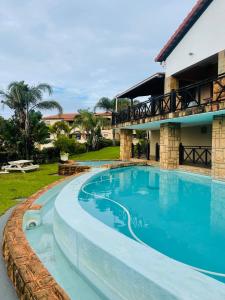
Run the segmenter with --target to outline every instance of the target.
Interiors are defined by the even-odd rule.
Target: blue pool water
[[[225,281],[225,256],[225,184],[212,181],[209,177],[177,172],[161,171],[157,169],[144,166],[107,170],[91,178],[82,188],[79,195],[80,204],[89,213],[109,226],[135,240],[151,247],[172,258],[198,269],[205,270],[205,273],[221,281]]]
[[[76,162],[80,165],[85,166],[95,167],[99,167],[102,166],[106,164],[115,164],[119,162],[120,161],[114,161],[110,160],[106,161],[107,160],[103,161],[99,160],[101,161],[80,161]]]

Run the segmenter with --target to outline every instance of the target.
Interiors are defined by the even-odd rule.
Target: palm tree
[[[116,110],[116,100],[115,98],[111,99],[107,97],[103,97],[99,99],[95,106],[94,110],[98,109],[98,108],[103,110],[107,112],[115,112]],[[119,98],[118,100],[117,98],[118,104],[117,110],[120,111],[125,109],[129,107],[131,102],[130,99],[126,98]],[[133,103],[134,106],[140,102],[138,100],[134,100]]]
[[[101,128],[105,125],[106,125],[107,120],[96,115],[88,110],[79,110],[79,115],[75,116],[73,128],[79,128],[83,137],[85,134],[87,141],[87,151],[91,146],[94,151],[97,147],[98,143],[101,136]]]
[[[52,134],[56,135],[56,137],[57,137],[62,134],[67,136],[68,137],[71,132],[72,128],[70,128],[70,127],[66,122],[62,121],[57,121],[59,122],[54,123],[49,129]]]
[[[96,111],[97,108],[104,110],[107,112],[114,112],[116,111],[116,99],[111,99],[107,97],[103,97],[99,99],[95,106],[94,110]],[[121,99],[117,99],[118,103],[117,104],[117,111],[120,111],[126,109],[130,106],[130,99],[126,98],[119,98]],[[113,139],[113,144],[115,147],[115,138],[116,132],[115,128],[112,129]],[[134,100],[133,105],[138,104],[139,102],[138,100]]]
[[[96,110],[98,108],[106,111],[107,112],[111,112],[115,111],[115,101],[116,100],[105,97],[103,97],[99,99],[95,106],[94,110]]]
[[[50,95],[52,94],[52,90],[51,86],[45,83],[38,84],[37,86],[30,86],[23,81],[18,82],[16,81],[9,84],[6,92],[0,89],[0,98],[2,98],[1,104],[2,103],[7,106],[14,111],[14,115],[18,122],[20,129],[24,136],[25,142],[25,154],[27,159],[29,156],[28,146],[29,134],[29,117],[30,113],[36,109],[40,110],[47,109],[57,109],[59,113],[62,113],[62,108],[58,102],[54,100],[43,100],[43,93],[47,93]]]

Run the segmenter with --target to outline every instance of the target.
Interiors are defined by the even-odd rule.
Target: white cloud
[[[188,0],[184,1],[174,0],[169,1],[165,0],[152,1],[116,0],[112,1],[102,0],[47,0],[43,1],[35,0],[24,1],[10,0],[2,0],[0,10],[0,37],[1,41],[0,54],[0,88],[5,88],[9,82],[16,80],[24,80],[32,84],[40,82],[48,82],[56,88],[54,96],[64,107],[65,111],[72,111],[86,107],[93,107],[98,98],[102,96],[112,97],[120,91],[143,79],[161,68],[154,61],[154,57],[194,4],[195,0]],[[9,110],[0,110],[1,115],[9,115]]]

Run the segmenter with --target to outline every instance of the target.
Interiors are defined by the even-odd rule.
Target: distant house
[[[74,118],[78,115],[80,114],[76,113],[64,113],[66,114],[61,114],[51,115],[43,117],[44,122],[47,126],[51,126],[55,124],[57,122],[62,121],[66,122],[69,126],[73,126]],[[86,136],[82,135],[79,128],[74,128],[71,133],[71,137],[75,138],[78,142],[83,143],[87,142],[86,141]],[[113,139],[113,135],[111,125],[104,127],[101,130],[102,136],[107,139]],[[111,124],[112,114],[111,112],[105,112],[101,113],[97,113],[94,115],[99,116],[103,117],[101,118],[106,118],[109,122],[109,124]],[[46,145],[42,145],[45,147],[51,147],[53,143],[50,143]],[[53,135],[49,138],[54,139]]]
[[[224,22],[225,0],[199,0],[188,15],[157,56],[156,61],[163,65],[165,73],[158,73],[149,77],[141,82],[117,95],[117,99],[126,97],[132,99],[129,109],[113,114],[113,126],[120,129],[121,145],[121,159],[130,159],[136,152],[132,151],[132,132],[136,129],[142,129],[149,132],[149,148],[146,155],[147,159],[155,159],[160,161],[160,167],[166,169],[175,169],[184,164],[210,167],[213,178],[225,178],[225,38],[225,29]],[[133,105],[134,98],[147,95],[150,99],[137,105]]]

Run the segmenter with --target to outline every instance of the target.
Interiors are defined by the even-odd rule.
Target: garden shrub
[[[112,140],[101,137],[100,139],[99,137],[98,148],[101,149],[107,147],[113,146],[113,142]]]
[[[76,145],[75,152],[72,154],[81,154],[87,152],[87,144],[85,143],[76,143]]]

